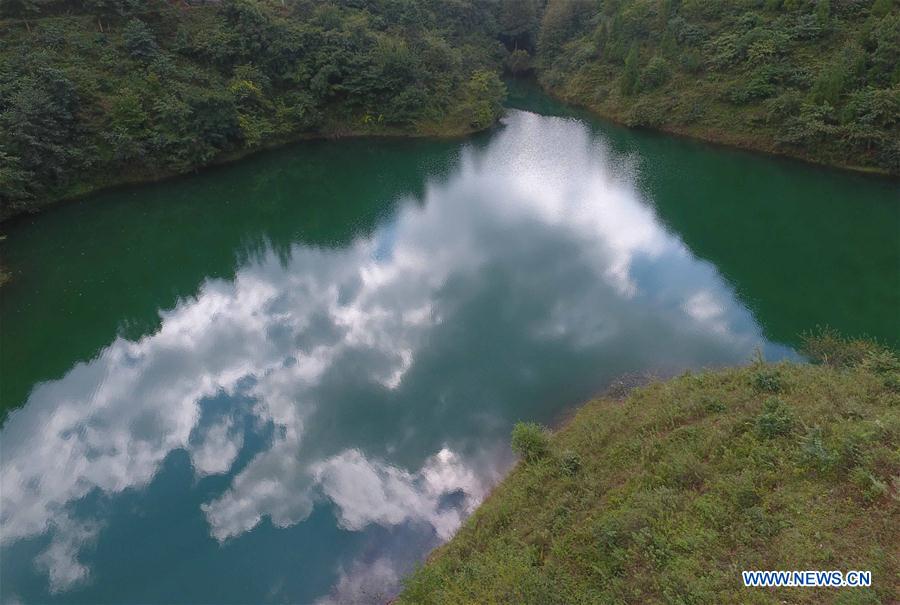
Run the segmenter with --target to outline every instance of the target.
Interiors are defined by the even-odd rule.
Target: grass
[[[898,603],[900,524],[900,361],[895,354],[870,344],[826,336],[811,340],[812,359],[840,361],[814,364],[753,364],[747,367],[692,374],[637,389],[624,399],[601,399],[587,403],[567,425],[548,438],[547,448],[532,446],[540,434],[531,427],[517,429],[519,447],[525,434],[529,454],[500,485],[452,539],[407,581],[398,603]],[[873,587],[862,589],[754,589],[742,587],[740,570],[872,570]]]

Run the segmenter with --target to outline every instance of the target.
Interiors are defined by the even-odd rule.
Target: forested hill
[[[182,172],[225,155],[300,136],[335,136],[351,134],[459,134],[487,127],[497,119],[505,93],[499,76],[504,49],[483,24],[494,19],[487,13],[489,4],[478,0],[419,0],[409,1],[227,0],[220,2],[175,3],[159,0],[3,0],[0,42],[0,219],[51,201],[110,184]]]
[[[520,41],[535,51],[541,83],[566,101],[575,102],[626,124],[656,128],[750,148],[779,152],[829,164],[867,168],[900,174],[900,8],[895,0],[550,0],[545,10],[523,8]]]
[[[460,134],[488,127],[499,116],[504,95],[501,73],[535,73],[544,87],[560,97],[630,125],[650,127],[831,164],[900,174],[900,8],[895,0],[220,0],[1,0],[0,5],[0,219],[103,186],[178,173],[262,146],[299,137],[363,134]]]

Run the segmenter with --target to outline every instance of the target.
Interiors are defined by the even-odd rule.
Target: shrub
[[[639,51],[637,45],[632,45],[626,59],[621,84],[621,89],[624,94],[629,95],[636,92],[639,76]]]
[[[702,26],[692,23],[686,22],[684,18],[677,16],[669,20],[669,30],[673,32],[678,43],[683,45],[692,46],[698,46],[703,43],[708,39],[708,34]]]
[[[866,369],[876,374],[887,375],[895,374],[900,372],[900,359],[890,350],[878,347],[874,347],[867,352],[861,365]]]
[[[704,409],[709,413],[717,413],[725,411],[727,409],[725,404],[721,401],[717,399],[709,399],[705,404]]]
[[[888,493],[888,485],[863,467],[858,467],[852,471],[851,476],[852,481],[860,488],[863,497],[867,502],[871,502],[879,498]]]
[[[532,62],[530,54],[525,49],[515,49],[508,57],[506,61],[506,65],[509,71],[514,75],[522,75],[532,70]]]
[[[793,412],[778,398],[772,397],[767,400],[764,404],[763,413],[757,417],[756,426],[758,435],[765,439],[770,439],[789,434],[793,428],[794,422]]]
[[[134,18],[127,23],[123,31],[123,38],[126,49],[132,58],[142,61],[148,61],[154,58],[159,52],[159,48],[153,34],[146,24],[139,19]]]
[[[692,50],[688,50],[681,55],[680,60],[681,65],[684,70],[689,73],[696,73],[700,71],[702,67],[702,60],[700,54],[697,52]]]
[[[817,0],[816,4],[815,13],[816,20],[823,28],[827,26],[831,15],[831,5],[830,0]]]
[[[846,88],[850,76],[848,67],[843,60],[826,65],[819,73],[813,85],[811,92],[811,96],[812,100],[818,103],[826,102],[835,105]]]
[[[805,14],[800,16],[791,30],[791,37],[798,40],[812,40],[821,36],[823,32],[822,25],[814,14]]]
[[[660,126],[665,120],[665,113],[662,108],[647,101],[641,101],[636,103],[626,118],[626,125],[633,127],[639,127],[654,128]]]
[[[872,67],[869,74],[886,83],[900,84],[900,62],[896,61],[900,53],[900,15],[888,14],[880,20],[874,31],[875,50],[871,55]]]
[[[765,99],[772,96],[776,91],[776,87],[771,83],[775,76],[773,69],[770,66],[766,65],[755,70],[748,81],[731,89],[727,95],[729,101],[736,104],[745,104],[756,100]]]
[[[561,461],[561,468],[563,473],[568,476],[575,476],[581,468],[581,461],[580,457],[575,451],[567,450],[562,454]]]
[[[527,462],[534,462],[546,457],[549,452],[549,438],[544,427],[535,423],[529,423],[519,422],[515,424],[512,432],[511,445],[513,451],[520,455]]]
[[[870,10],[872,15],[878,17],[883,17],[887,15],[890,11],[892,7],[894,0],[875,0]]]
[[[467,122],[473,128],[484,128],[491,125],[495,121],[502,111],[502,103],[506,96],[506,88],[496,73],[486,70],[476,70],[464,87],[466,102],[462,110],[467,114]]]
[[[827,328],[821,328],[814,332],[807,333],[802,336],[802,343],[801,350],[812,362],[837,367],[853,367],[861,364],[870,352],[876,347],[873,343],[859,339],[852,339],[843,337],[834,330]]]
[[[764,367],[758,370],[752,377],[752,386],[758,391],[773,393],[777,393],[781,391],[783,386],[780,374],[777,370]]]
[[[652,90],[659,87],[667,81],[670,74],[667,62],[661,56],[655,56],[650,61],[643,71],[641,72],[639,82],[640,86],[640,90]]]
[[[822,429],[817,426],[810,429],[802,439],[801,456],[801,463],[805,466],[812,468],[820,472],[826,472],[832,469],[839,460],[840,456],[835,452],[826,447],[823,438]]]
[[[888,390],[894,393],[900,394],[900,374],[895,373],[884,378],[883,383]]]
[[[705,46],[705,55],[710,66],[717,69],[725,68],[742,61],[746,56],[746,48],[743,43],[740,36],[735,32],[726,32],[709,41]]]

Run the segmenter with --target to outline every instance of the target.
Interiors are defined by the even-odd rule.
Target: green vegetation
[[[494,21],[480,0],[416,0],[408,3],[397,0],[228,0],[206,3],[121,0],[8,0],[0,5],[0,200],[0,219],[38,207],[48,202],[121,182],[144,180],[182,172],[259,147],[303,136],[388,135],[455,135],[486,128],[499,116],[505,89],[498,76],[504,56],[503,48],[483,24]]]
[[[862,341],[846,341],[828,333],[810,340],[809,355],[818,365],[753,363],[749,367],[694,374],[636,389],[624,400],[603,399],[589,403],[548,441],[538,426],[517,425],[513,443],[524,459],[450,541],[407,581],[400,603],[778,603],[896,603],[900,534],[900,451],[900,361],[894,353]],[[872,570],[872,589],[743,589],[739,571],[759,569]]]
[[[900,174],[900,12],[895,0],[402,0],[224,0],[218,1],[128,0],[7,0],[0,8],[0,219],[104,186],[167,176],[297,137],[362,135],[456,135],[486,128],[497,120],[505,92],[499,74],[536,74],[544,87],[558,96],[630,125],[655,128],[830,164]]]
[[[539,24],[535,22],[537,72],[543,85],[558,96],[628,125],[650,127],[735,145],[796,156],[819,162],[900,174],[900,8],[894,0],[550,0]]]

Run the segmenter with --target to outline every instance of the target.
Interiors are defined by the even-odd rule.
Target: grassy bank
[[[816,342],[813,353],[822,363],[814,365],[756,363],[748,367],[693,374],[639,388],[624,399],[603,399],[587,403],[567,425],[551,436],[524,424],[514,434],[514,446],[525,458],[447,544],[407,581],[400,603],[896,603],[898,598],[900,515],[898,476],[900,472],[900,362],[894,354],[863,343],[846,343],[830,337]],[[754,569],[872,570],[873,586],[867,589],[743,589],[739,572]]]

